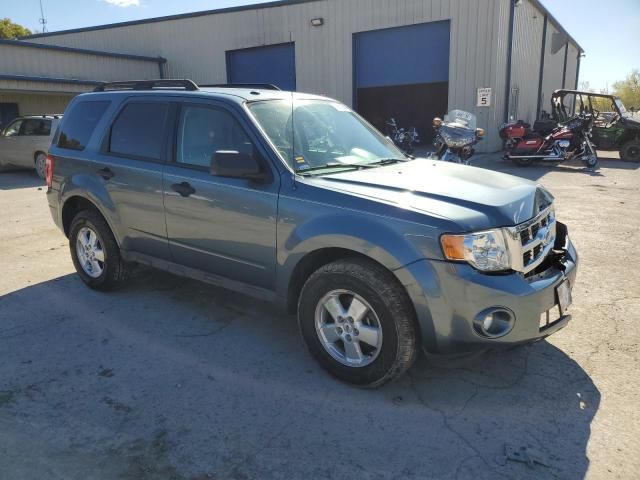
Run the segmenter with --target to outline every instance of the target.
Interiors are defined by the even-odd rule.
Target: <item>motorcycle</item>
[[[412,127],[407,130],[398,127],[396,120],[392,116],[385,124],[387,130],[387,134],[395,144],[408,154],[412,154],[414,150],[414,145],[420,143],[419,136],[415,127]]]
[[[433,123],[433,127],[436,133],[434,140],[435,151],[430,158],[468,165],[470,164],[470,159],[475,153],[473,146],[479,142],[484,137],[485,133],[484,129],[476,127],[477,120],[475,115],[465,111],[459,110],[452,110],[447,114],[443,120],[438,117],[434,118]]]
[[[505,124],[500,128],[500,135],[504,142],[505,154],[504,158],[511,160],[522,166],[530,166],[534,161],[557,163],[576,158],[581,159],[588,168],[595,168],[598,163],[598,158],[594,147],[591,141],[591,131],[593,124],[593,114],[583,113],[570,118],[565,122],[558,124],[548,135],[544,136],[530,129],[529,125],[521,121]]]

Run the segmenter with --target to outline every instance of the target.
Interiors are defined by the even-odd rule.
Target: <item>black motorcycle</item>
[[[387,120],[385,124],[387,136],[400,148],[408,154],[412,154],[414,151],[414,145],[420,142],[419,136],[415,127],[412,127],[408,129],[399,128],[395,119],[393,117]]]
[[[470,165],[470,158],[475,154],[474,146],[485,136],[485,131],[481,128],[476,128],[477,121],[476,116],[468,112],[460,110],[452,110],[445,117],[444,121],[438,117],[434,118],[433,122],[433,126],[436,133],[434,140],[435,151],[431,157],[440,160]]]

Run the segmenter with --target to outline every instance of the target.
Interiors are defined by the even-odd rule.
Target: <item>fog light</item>
[[[513,328],[515,321],[515,316],[513,312],[503,307],[492,307],[482,311],[474,317],[474,330],[481,336],[489,338],[496,338],[501,337],[509,333]]]

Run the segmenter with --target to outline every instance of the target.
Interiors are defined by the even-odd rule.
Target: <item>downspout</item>
[[[562,86],[563,90],[565,88],[566,78],[566,69],[567,65],[568,53],[569,42],[567,41],[565,48],[564,60],[563,71]]]
[[[165,77],[164,67],[167,61],[165,58],[159,57],[158,60],[159,73],[159,77],[160,79],[164,79]]]
[[[511,89],[512,63],[513,38],[514,36],[515,10],[516,0],[510,0],[510,11],[508,41],[509,48],[507,53],[506,80],[505,105],[504,110],[504,121],[505,123],[509,121],[509,109]]]
[[[548,16],[545,14],[544,18],[542,39],[541,54],[539,74],[538,96],[537,101],[537,106],[536,119],[539,119],[540,117],[542,106],[543,85],[544,73],[544,69],[546,49],[546,43],[548,20]]]
[[[577,64],[575,82],[575,90],[578,90],[579,82],[580,65],[582,54],[583,53],[579,50],[578,49],[577,60]]]

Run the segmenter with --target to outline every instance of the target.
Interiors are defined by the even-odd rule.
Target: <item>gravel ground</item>
[[[582,260],[574,295],[573,320],[565,330],[532,346],[465,359],[420,359],[407,375],[380,390],[364,391],[336,382],[317,367],[301,344],[295,320],[270,306],[207,285],[140,268],[126,288],[107,294],[89,291],[74,273],[66,241],[50,220],[43,187],[32,172],[0,173],[0,480],[102,479],[397,478],[523,479],[636,478],[640,469],[639,343],[640,339],[640,256],[634,250],[640,240],[640,165],[605,159],[596,173],[577,166],[516,168],[484,154],[477,164],[541,181],[556,196],[558,218],[567,223]],[[504,459],[505,447],[523,448],[547,465],[518,463]]]

